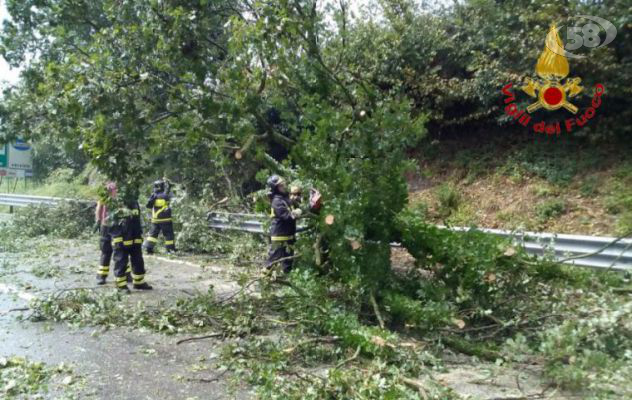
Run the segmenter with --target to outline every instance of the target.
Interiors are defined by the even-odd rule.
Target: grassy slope
[[[624,143],[593,144],[570,137],[555,138],[511,137],[498,134],[436,141],[421,148],[413,155],[419,162],[419,172],[409,177],[411,189],[410,199],[412,203],[419,203],[427,207],[429,219],[437,223],[448,223],[454,225],[475,225],[483,227],[604,235],[620,234],[632,227],[632,142]],[[74,177],[71,170],[57,170],[43,183],[28,182],[26,188],[23,181],[14,186],[15,181],[5,178],[0,187],[0,193],[12,192],[26,194],[58,197],[96,199],[95,187],[87,185],[89,171]]]
[[[520,138],[498,137],[492,140],[488,137],[437,141],[419,150],[415,156],[419,161],[419,173],[411,177],[411,202],[425,204],[430,219],[438,223],[446,222],[455,225],[475,225],[491,228],[520,229],[598,235],[613,235],[620,234],[632,227],[632,147],[630,143],[591,144],[587,142],[581,143],[575,138]]]
[[[10,193],[57,197],[77,199],[96,199],[96,187],[87,185],[89,170],[82,172],[76,177],[71,169],[59,169],[43,182],[36,182],[30,179],[25,183],[23,179],[19,180],[16,185],[16,180],[4,178],[0,186],[0,193]]]

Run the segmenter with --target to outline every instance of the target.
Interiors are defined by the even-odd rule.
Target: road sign
[[[10,169],[26,171],[32,171],[32,152],[30,144],[22,140],[18,140],[8,146],[8,163],[7,167]]]
[[[4,144],[0,144],[0,168],[6,168],[7,166],[7,146]]]
[[[32,157],[32,149],[29,143],[19,139],[12,143],[4,145],[0,145],[0,176],[19,177],[32,176],[32,170],[33,166]]]

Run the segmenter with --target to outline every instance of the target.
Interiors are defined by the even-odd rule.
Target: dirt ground
[[[591,154],[588,148],[577,145],[577,154],[570,151],[551,151],[564,144],[553,142],[540,148],[549,152],[551,157],[562,157],[570,164],[577,165],[577,173],[564,184],[555,184],[543,178],[522,170],[512,158],[529,146],[528,142],[509,138],[494,140],[476,135],[469,139],[447,140],[440,142],[426,154],[422,151],[415,155],[419,171],[409,173],[407,177],[410,191],[409,199],[412,204],[423,202],[428,206],[428,217],[433,223],[467,226],[474,224],[480,227],[604,236],[616,236],[620,215],[608,210],[611,199],[623,196],[616,183],[622,184],[620,167],[630,164],[629,152],[625,150],[625,146],[603,145],[594,149],[608,155],[583,167],[581,158]],[[445,221],[445,213],[440,210],[437,190],[443,184],[450,184],[460,195],[460,204]],[[548,218],[542,218],[537,209],[556,201],[564,205],[563,211]],[[555,170],[557,164],[565,164],[559,160],[552,163],[551,169]],[[510,172],[512,168],[519,168],[517,175]]]
[[[107,329],[100,327],[74,328],[62,323],[21,321],[20,317],[28,316],[28,303],[34,298],[63,290],[95,287],[95,273],[98,254],[95,237],[93,241],[61,240],[43,238],[35,240],[29,252],[13,253],[0,253],[0,357],[19,356],[53,365],[64,363],[71,366],[84,382],[83,386],[72,388],[76,396],[60,398],[100,399],[246,399],[255,397],[253,388],[235,380],[231,374],[217,366],[218,357],[225,342],[213,339],[175,344],[187,335],[165,335],[137,329],[114,327]],[[540,380],[535,367],[504,367],[449,352],[445,357],[445,368],[432,377],[457,392],[465,399],[516,399],[537,398],[568,399]],[[131,302],[153,303],[166,298],[187,296],[196,291],[205,292],[212,285],[217,296],[229,296],[239,288],[235,280],[239,267],[180,256],[177,260],[153,256],[146,258],[148,280],[156,289],[150,292],[134,292],[127,299]],[[39,271],[52,266],[53,276],[44,277]],[[111,275],[108,285],[95,290],[114,290]],[[59,398],[53,390],[45,398]]]

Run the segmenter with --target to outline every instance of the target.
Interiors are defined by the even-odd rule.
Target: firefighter
[[[300,208],[292,209],[291,201],[288,195],[285,181],[276,174],[268,178],[267,183],[270,190],[269,195],[271,203],[271,213],[272,221],[270,227],[270,235],[271,243],[266,268],[270,269],[277,264],[281,265],[284,272],[288,273],[292,270],[293,244],[295,243],[296,225],[296,221],[302,214]]]
[[[113,223],[110,231],[114,250],[113,254],[114,266],[114,275],[116,279],[116,285],[119,290],[129,293],[127,282],[126,266],[129,260],[131,264],[131,275],[133,283],[133,288],[139,290],[150,290],[153,288],[144,281],[145,273],[144,262],[142,252],[142,230],[140,210],[136,194],[134,190],[129,190],[123,195],[123,199],[117,202],[117,207],[113,214]]]
[[[115,182],[107,182],[100,191],[100,199],[98,200],[95,212],[95,230],[100,233],[99,247],[101,252],[100,262],[96,277],[97,285],[105,285],[109,272],[109,268],[113,252],[111,240],[110,229],[111,221],[108,214],[107,204],[117,197],[117,188]],[[127,265],[126,272],[128,280],[131,280],[131,268]]]
[[[171,199],[170,186],[166,179],[155,181],[153,185],[153,192],[148,201],[146,207],[152,209],[151,227],[145,242],[145,249],[148,254],[153,254],[155,245],[158,240],[161,230],[165,238],[165,246],[168,253],[172,253],[176,251],[175,244],[171,209],[169,204]]]
[[[301,187],[297,185],[294,185],[290,187],[290,204],[292,208],[293,209],[300,208],[302,204],[302,191]]]

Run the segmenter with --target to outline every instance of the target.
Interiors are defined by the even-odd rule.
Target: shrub
[[[546,372],[556,382],[575,389],[581,388],[589,390],[594,398],[609,398],[616,399],[632,397],[632,366],[632,301],[594,295],[589,303],[575,313],[577,318],[566,319],[563,323],[546,330],[540,335],[541,343],[539,349],[546,358]]]
[[[590,176],[584,180],[580,187],[580,193],[584,196],[589,197],[587,196],[592,196],[598,194],[599,190],[598,186],[600,182],[596,176]]]
[[[18,230],[22,236],[33,237],[43,235],[51,235],[62,238],[75,238],[87,233],[94,224],[94,204],[77,202],[62,202],[58,206],[52,207],[42,205],[25,207],[17,210],[12,225],[13,229]]]
[[[446,183],[438,186],[436,193],[438,204],[439,213],[444,217],[449,216],[453,211],[457,210],[461,202],[461,197],[455,185],[450,183]]]
[[[415,292],[413,296],[424,304],[426,317],[413,316],[416,312],[407,317],[416,320],[423,318],[435,321],[441,320],[436,316],[443,314],[443,320],[448,316],[448,310],[476,310],[475,314],[493,310],[495,316],[500,318],[513,317],[520,311],[519,300],[509,301],[509,299],[517,299],[536,289],[537,280],[549,281],[561,276],[562,272],[557,266],[544,260],[536,263],[529,261],[523,249],[514,247],[506,240],[492,236],[476,230],[464,232],[455,232],[428,224],[410,211],[404,211],[398,218],[402,231],[401,243],[416,260],[417,267],[430,272],[432,277],[418,284],[406,283],[407,287],[401,289],[403,293]],[[404,315],[406,310],[422,310],[413,303],[406,303],[391,296],[390,305],[401,304],[395,308],[400,318]],[[432,316],[428,312],[428,304],[435,303],[435,310],[440,313]],[[525,313],[531,311],[525,302]]]
[[[541,203],[536,206],[536,213],[537,217],[540,222],[545,222],[552,218],[555,218],[565,213],[566,211],[566,205],[564,201],[559,199],[550,199],[552,200],[547,200]]]

